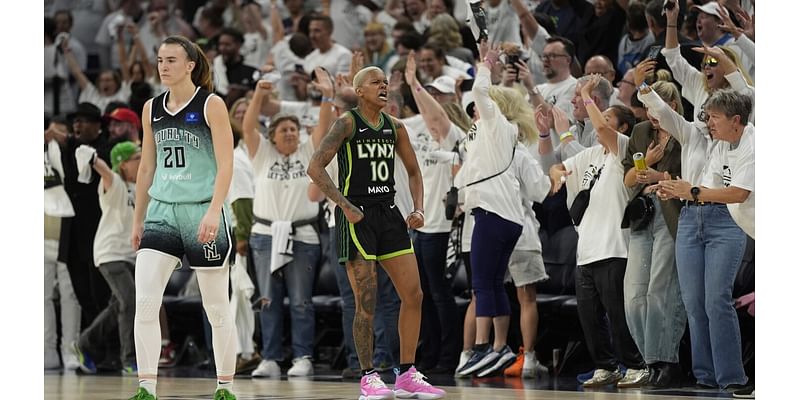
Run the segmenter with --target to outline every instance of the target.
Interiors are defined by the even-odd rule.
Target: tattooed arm
[[[338,205],[343,211],[347,219],[352,223],[356,223],[363,218],[363,214],[360,209],[347,200],[335,185],[325,168],[330,162],[345,140],[349,139],[353,129],[353,121],[349,114],[346,114],[335,121],[333,125],[323,139],[321,143],[314,153],[308,167],[307,174],[324,194]]]

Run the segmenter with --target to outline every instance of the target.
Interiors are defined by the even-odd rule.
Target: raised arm
[[[104,192],[108,190],[111,186],[113,182],[114,177],[114,173],[108,165],[101,157],[96,157],[92,165],[94,170],[100,175],[103,186]]]
[[[76,58],[72,53],[70,48],[68,44],[69,40],[64,40],[62,43],[62,49],[68,68],[73,76],[77,81],[81,90],[83,90],[91,83],[81,69],[79,64]]]
[[[148,191],[152,183],[156,167],[156,159],[154,138],[150,120],[152,99],[144,104],[142,115],[142,125],[143,131],[142,152],[137,177],[133,225],[131,237],[132,246],[134,250],[138,250],[143,230],[143,225],[146,212],[150,199]]]
[[[347,114],[337,119],[323,139],[319,147],[314,153],[309,163],[307,173],[317,187],[342,210],[349,222],[356,223],[363,218],[363,212],[346,199],[336,186],[327,172],[325,168],[333,158],[343,143],[350,138],[353,128],[353,119]]]
[[[313,83],[322,95],[322,101],[320,105],[320,110],[318,123],[313,129],[311,137],[315,151],[320,146],[322,139],[334,120],[333,102],[335,94],[334,85],[329,74],[322,67],[316,67],[315,70],[316,79]]]
[[[475,105],[479,113],[481,119],[488,120],[494,119],[500,116],[500,113],[493,101],[490,98],[488,92],[491,85],[491,67],[499,61],[499,48],[492,46],[491,48],[486,39],[479,44],[480,55],[481,59],[478,64],[478,69],[473,86],[472,91],[474,95]]]
[[[524,34],[530,42],[537,34],[539,27],[538,23],[530,11],[525,6],[521,0],[511,0],[511,4],[519,18],[519,20],[522,26]]]
[[[285,34],[281,17],[279,9],[276,0],[272,0],[270,7],[270,25],[271,23],[273,37],[272,38],[272,44],[274,45],[283,40]]]
[[[663,99],[648,86],[643,88],[639,89],[638,97],[645,105],[649,114],[657,119],[661,128],[668,132],[684,147],[694,129],[693,125],[669,106]],[[635,68],[634,80],[637,87],[641,87],[646,75],[654,68],[655,62],[651,60],[640,63]]]
[[[124,36],[122,33],[123,30],[127,30],[132,33],[133,37],[138,41],[138,29],[132,21],[128,21],[124,26],[121,25],[118,29],[116,37],[116,41],[119,60],[121,68],[120,67],[121,77],[123,82],[129,82],[131,78],[130,73],[130,68],[132,59],[129,59],[129,55],[124,40]]]
[[[397,136],[396,147],[396,153],[401,159],[408,174],[409,180],[409,187],[413,202],[414,210],[410,212],[406,220],[407,224],[410,229],[417,229],[424,226],[424,210],[423,205],[424,193],[422,175],[415,154],[405,127],[401,121],[391,117],[396,127]]]
[[[618,153],[617,137],[618,133],[615,128],[611,127],[593,100],[591,96],[592,91],[596,88],[602,78],[597,74],[593,74],[589,80],[581,87],[581,96],[588,114],[597,134],[598,142],[603,145],[611,152],[617,156]]]
[[[280,112],[280,100],[274,99],[272,95],[273,86],[271,82],[264,80],[262,80],[257,83],[256,91],[261,88],[261,96],[258,102],[260,113],[269,117],[271,117]]]
[[[264,96],[269,96],[271,89],[271,83],[266,80],[258,80],[254,94],[246,110],[242,123],[242,132],[243,138],[248,149],[248,154],[250,159],[254,158],[258,151],[262,137],[258,129],[258,118],[262,107],[262,103]]]
[[[416,71],[415,52],[412,50],[408,55],[406,63],[405,76],[407,84],[410,86],[413,97],[417,104],[426,126],[431,135],[436,141],[441,143],[449,132],[451,123],[446,113],[442,107],[424,87],[419,82],[416,75]]]

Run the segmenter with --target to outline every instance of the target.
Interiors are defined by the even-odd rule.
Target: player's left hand
[[[198,234],[197,238],[200,243],[206,243],[212,241],[217,237],[218,229],[220,225],[220,211],[209,209],[204,216],[201,221],[198,228]]]
[[[406,220],[408,228],[413,229],[418,229],[424,226],[424,215],[418,212],[413,212],[408,215]]]

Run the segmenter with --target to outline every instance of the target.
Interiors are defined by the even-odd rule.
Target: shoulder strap
[[[510,167],[513,162],[516,148],[516,141],[512,149],[512,155],[511,159],[509,163],[504,169],[497,173],[485,178],[475,181],[464,186],[464,188],[483,182],[498,176],[502,174]]]

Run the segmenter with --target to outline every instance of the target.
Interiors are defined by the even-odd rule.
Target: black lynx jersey
[[[339,186],[344,196],[358,204],[388,201],[393,202],[395,194],[394,165],[396,134],[396,128],[390,116],[381,111],[378,126],[372,126],[366,119],[362,117],[358,109],[354,108],[348,112],[354,122],[352,135],[341,147],[337,154],[339,173]]]

